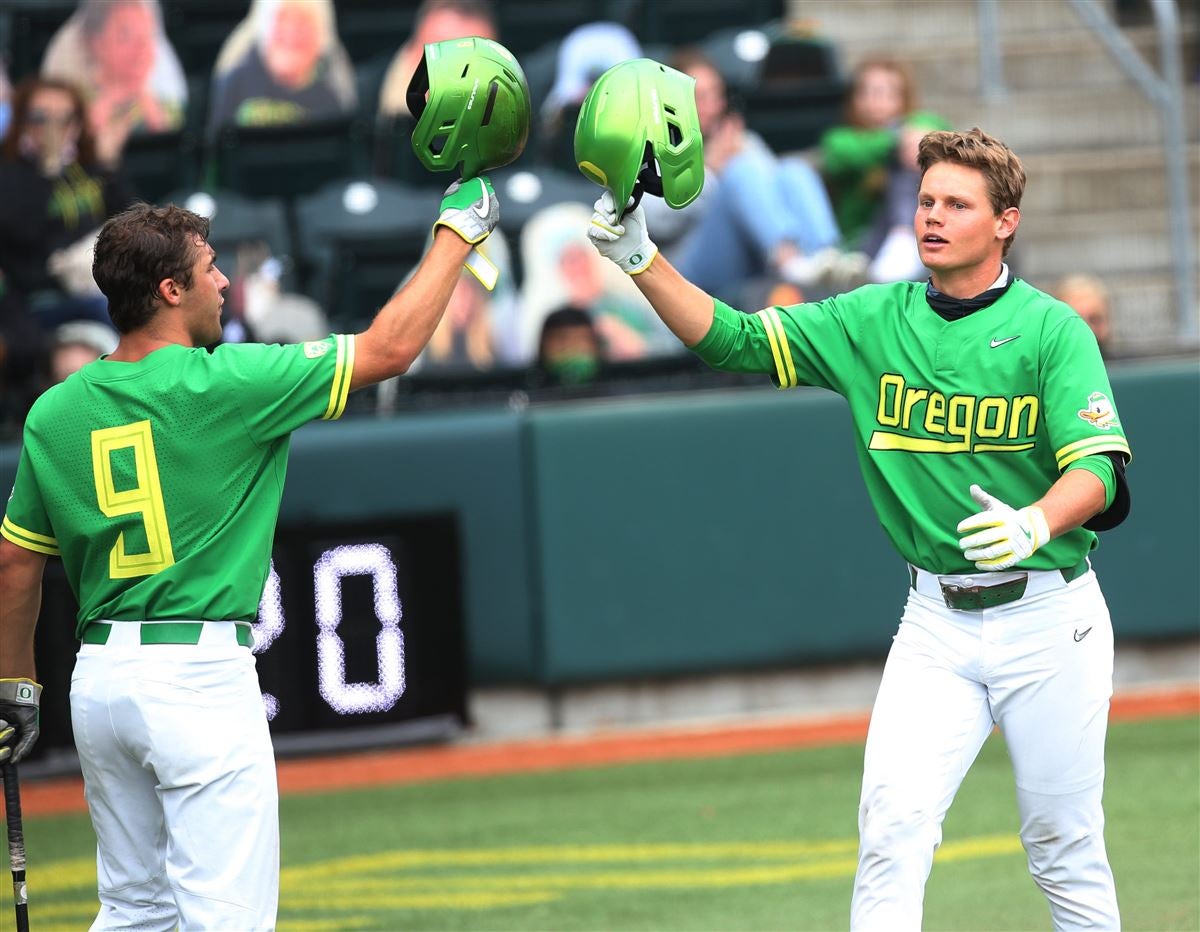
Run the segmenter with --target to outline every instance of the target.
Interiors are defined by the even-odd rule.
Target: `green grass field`
[[[856,812],[861,746],[840,746],[705,760],[639,764],[284,798],[282,805],[283,865],[280,930],[400,929],[477,930],[746,930],[846,928],[856,849]],[[1200,718],[1115,723],[1110,730],[1106,802],[1108,844],[1127,930],[1200,930]],[[945,824],[945,840],[928,887],[925,928],[940,930],[1049,929],[1048,910],[1029,878],[1019,843],[1012,779],[1002,741],[993,736],[969,775]],[[84,929],[96,912],[91,827],[84,816],[28,819],[30,915],[36,930]],[[7,889],[0,905],[0,929],[12,928],[12,904]]]

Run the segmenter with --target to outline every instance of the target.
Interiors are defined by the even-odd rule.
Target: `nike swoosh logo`
[[[1074,633],[1074,639],[1077,643],[1081,641],[1089,634],[1093,627],[1089,627],[1082,632],[1079,632],[1077,629]]]
[[[990,343],[990,348],[996,348],[1018,339],[1021,335],[1014,336],[998,340],[993,338]]]
[[[481,185],[483,189],[483,194],[482,205],[475,204],[471,207],[480,218],[486,220],[490,212],[490,197],[488,192],[486,183],[481,180]]]

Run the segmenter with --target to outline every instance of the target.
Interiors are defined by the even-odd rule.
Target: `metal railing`
[[[1153,70],[1112,20],[1099,0],[1067,0],[1084,24],[1102,41],[1116,61],[1158,111],[1161,120],[1168,195],[1169,224],[1178,338],[1193,343],[1200,339],[1200,303],[1196,288],[1196,250],[1191,221],[1191,194],[1188,180],[1180,19],[1176,0],[1149,0],[1156,26],[1162,72],[1161,76]],[[998,0],[977,0],[980,55],[980,85],[983,98],[996,101],[1006,94],[998,36]]]

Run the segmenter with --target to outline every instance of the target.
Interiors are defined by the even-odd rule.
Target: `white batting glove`
[[[1051,539],[1048,524],[1041,507],[1030,506],[1017,510],[987,493],[979,485],[972,485],[969,490],[972,496],[985,510],[965,519],[958,524],[957,532],[970,535],[960,539],[959,543],[967,560],[974,562],[981,571],[1000,571],[1008,569],[1030,556]]]
[[[596,202],[588,232],[589,237],[600,253],[617,264],[622,270],[631,275],[636,275],[648,268],[658,252],[658,248],[648,237],[644,212],[640,204],[618,219],[611,192],[606,190]]]

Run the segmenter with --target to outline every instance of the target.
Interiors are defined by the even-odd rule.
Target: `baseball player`
[[[404,372],[423,348],[442,315],[472,245],[485,239],[498,221],[498,202],[486,177],[451,184],[442,203],[431,248],[408,284],[388,302],[367,331],[287,346],[225,345],[210,353],[202,347],[219,340],[222,296],[228,284],[207,241],[208,221],[180,208],[137,205],[104,224],[96,246],[94,273],[121,337],[118,349],[42,395],[26,420],[23,448],[0,539],[0,738],[14,761],[24,756],[38,736],[33,644],[42,571],[47,556],[60,556],[80,606],[76,634],[82,641],[71,685],[72,724],[97,840],[100,911],[93,929],[273,929],[278,897],[278,817],[274,759],[251,649],[251,628],[266,578],[292,431],[311,419],[340,417],[350,391]]]
[[[922,260],[932,273],[929,283],[872,284],[818,303],[740,313],[692,286],[656,252],[639,206],[620,213],[611,188],[597,202],[589,233],[598,250],[626,270],[675,334],[710,365],[724,370],[768,372],[780,388],[811,384],[836,391],[849,401],[861,471],[883,528],[909,568],[910,593],[885,668],[867,739],[859,815],[860,853],[851,909],[852,929],[910,930],[921,926],[924,890],[946,810],[994,724],[1004,732],[1016,779],[1023,842],[1032,876],[1046,895],[1055,929],[1119,928],[1118,906],[1103,839],[1102,782],[1114,650],[1109,613],[1088,559],[1099,531],[1118,524],[1129,509],[1124,469],[1130,453],[1095,340],[1085,322],[1068,307],[1014,277],[1003,260],[1017,230],[1025,177],[1020,161],[1003,143],[977,130],[930,133],[920,144],[921,187],[914,222]],[[597,164],[615,187],[621,183],[619,167]]]

